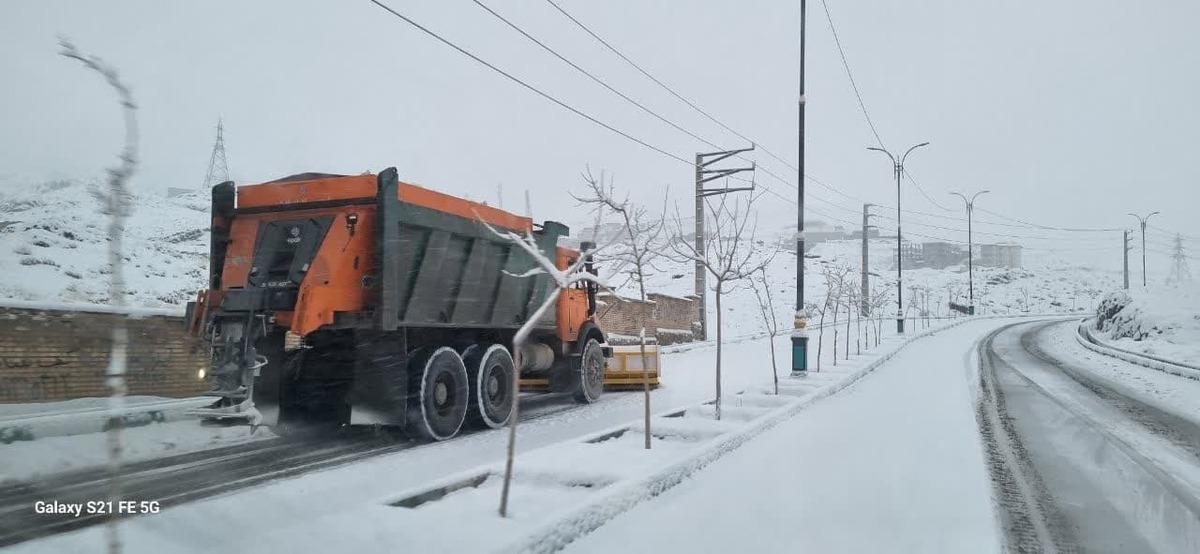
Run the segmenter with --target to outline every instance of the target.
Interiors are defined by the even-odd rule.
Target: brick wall
[[[608,334],[635,336],[640,332],[639,322],[645,321],[647,336],[655,336],[662,345],[693,341],[698,330],[694,324],[698,319],[698,305],[692,298],[681,298],[652,293],[648,293],[648,301],[625,298],[619,300],[610,295],[602,294],[598,299],[603,303],[597,307],[601,326]],[[609,341],[615,344],[626,342],[617,337]],[[657,333],[658,329],[669,330],[674,332]]]
[[[126,378],[129,394],[174,397],[194,396],[207,390],[207,383],[197,375],[207,360],[207,350],[200,341],[186,334],[180,317],[154,316],[135,318],[119,314],[0,307],[0,403],[39,402],[109,395],[104,376],[108,365],[111,343],[111,330],[117,321],[124,318],[130,337]]]

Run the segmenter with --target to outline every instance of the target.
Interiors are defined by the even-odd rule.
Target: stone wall
[[[649,293],[647,302],[628,298],[617,299],[607,293],[599,296],[598,313],[601,326],[607,334],[619,336],[610,337],[610,343],[621,344],[632,342],[621,336],[637,336],[640,330],[639,321],[645,321],[647,336],[657,337],[658,343],[664,345],[695,340],[698,318],[698,305],[692,297],[682,298],[653,293]]]
[[[130,345],[127,358],[126,381],[129,394],[171,397],[189,397],[207,391],[207,383],[198,376],[207,361],[207,349],[201,341],[186,334],[181,317],[160,316],[132,317],[124,314],[0,307],[0,403],[40,402],[110,395],[104,376],[109,363],[112,327],[123,318],[129,331]]]

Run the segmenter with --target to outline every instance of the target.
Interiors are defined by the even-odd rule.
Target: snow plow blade
[[[222,407],[214,407],[198,408],[187,411],[184,415],[197,417],[204,420],[230,420],[243,419],[252,425],[256,425],[262,420],[262,416],[250,400],[246,400],[241,403]]]
[[[612,357],[607,359],[604,380],[605,390],[634,390],[643,388],[644,373],[642,365],[640,346],[612,346]],[[658,345],[647,344],[646,349],[649,383],[651,388],[657,388],[660,384],[660,353]],[[522,391],[534,391],[549,390],[550,386],[549,380],[544,378],[523,378],[520,382]]]

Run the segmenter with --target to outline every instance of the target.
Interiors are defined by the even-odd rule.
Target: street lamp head
[[[926,146],[930,144],[930,142],[922,142],[924,143],[917,144],[914,148],[918,147],[922,147]]]
[[[887,153],[887,151],[881,148],[877,147],[867,147],[867,150],[879,151],[882,152]]]

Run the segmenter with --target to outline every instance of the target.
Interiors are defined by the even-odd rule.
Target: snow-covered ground
[[[67,471],[104,466],[107,461],[106,433],[96,433],[73,436],[46,437],[33,441],[22,441],[0,446],[0,485],[15,481],[22,481]],[[122,461],[131,463],[217,447],[234,445],[273,437],[269,430],[260,429],[252,435],[246,427],[202,427],[197,420],[184,420],[129,428],[122,430]]]
[[[125,523],[123,533],[131,552],[172,551],[207,551],[223,544],[235,550],[248,537],[259,536],[266,528],[288,529],[276,538],[313,530],[313,522],[336,518],[337,514],[367,506],[379,506],[385,492],[418,489],[436,480],[503,457],[507,430],[494,430],[475,434],[276,482],[246,492],[193,503]],[[519,453],[635,421],[642,415],[641,393],[606,393],[599,402],[522,423],[517,445]],[[692,346],[686,350],[663,355],[663,386],[651,394],[655,413],[705,402],[713,397],[713,348],[709,345]],[[732,341],[725,350],[724,382],[727,394],[751,388],[761,390],[770,380],[770,352],[766,338]],[[14,551],[53,552],[77,550],[100,540],[103,530],[95,528],[16,546]],[[841,373],[879,356],[872,352],[842,364]],[[785,337],[775,340],[776,356],[785,361],[791,346]],[[513,505],[522,511],[538,505],[536,498],[516,498]],[[539,404],[543,409],[556,402],[571,405],[568,396]],[[736,401],[730,398],[731,411],[736,408]]]
[[[818,403],[708,467],[704,473],[625,513],[567,549],[579,552],[999,552],[1001,542],[990,498],[988,475],[976,427],[966,367],[975,341],[1004,322],[1000,319],[969,323],[912,344],[874,374],[840,394]]]
[[[1075,338],[1078,322],[1072,321],[1057,325],[1047,331],[1038,344],[1056,358],[1078,361],[1077,368],[1086,372],[1099,383],[1126,396],[1192,422],[1200,426],[1200,381],[1191,380],[1092,352],[1084,348]]]
[[[1200,367],[1200,286],[1193,285],[1114,292],[1103,298],[1097,309],[1097,329],[1094,335],[1109,345],[1129,351]]]

